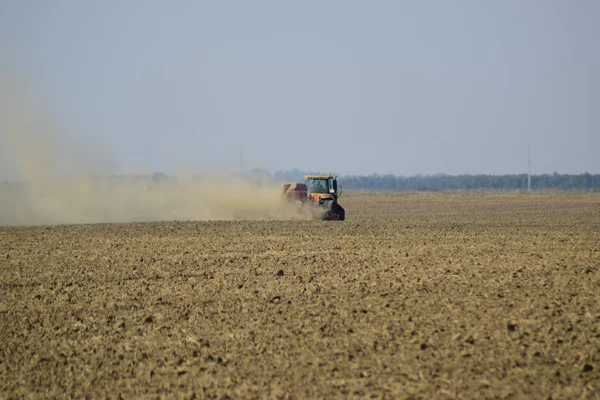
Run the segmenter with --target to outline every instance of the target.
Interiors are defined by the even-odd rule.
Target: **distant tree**
[[[527,174],[487,175],[482,174],[476,175],[463,174],[454,176],[442,174],[430,175],[418,175],[407,177],[388,174],[384,175],[373,174],[369,175],[362,175],[340,176],[340,180],[343,186],[348,189],[391,189],[395,190],[410,189],[437,189],[442,190],[467,189],[527,189]],[[600,174],[593,174],[587,173],[576,175],[559,174],[555,172],[551,174],[532,175],[532,189],[575,189],[600,190]],[[302,181],[308,172],[293,170],[291,171],[277,171],[274,175],[274,179],[289,181]]]

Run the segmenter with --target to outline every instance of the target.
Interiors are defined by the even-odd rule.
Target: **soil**
[[[600,398],[600,193],[537,193],[445,192],[385,193],[346,193],[340,200],[347,212],[346,222],[302,221],[219,221],[107,224],[0,228],[0,398],[317,398],[362,397],[403,398]]]

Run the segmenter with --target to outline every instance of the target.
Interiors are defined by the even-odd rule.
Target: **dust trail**
[[[312,219],[310,210],[300,210],[283,204],[280,199],[278,188],[272,185],[256,185],[241,179],[227,178],[196,179],[183,177],[156,181],[149,177],[117,176],[119,168],[113,151],[97,142],[80,143],[62,134],[59,126],[46,115],[14,80],[0,78],[0,225],[24,225],[179,220],[290,219]]]

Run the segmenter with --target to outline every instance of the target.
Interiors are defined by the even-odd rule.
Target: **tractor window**
[[[330,193],[334,193],[334,190],[333,179],[329,179],[328,182],[328,192]]]
[[[307,181],[308,191],[310,193],[329,193],[329,185],[327,180],[323,179],[318,180],[316,179],[312,180],[312,179]]]

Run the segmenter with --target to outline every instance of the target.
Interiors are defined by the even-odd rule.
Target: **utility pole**
[[[244,160],[243,147],[240,152],[240,171],[243,175],[244,171]]]
[[[529,145],[528,150],[528,191],[531,191],[531,145]]]

